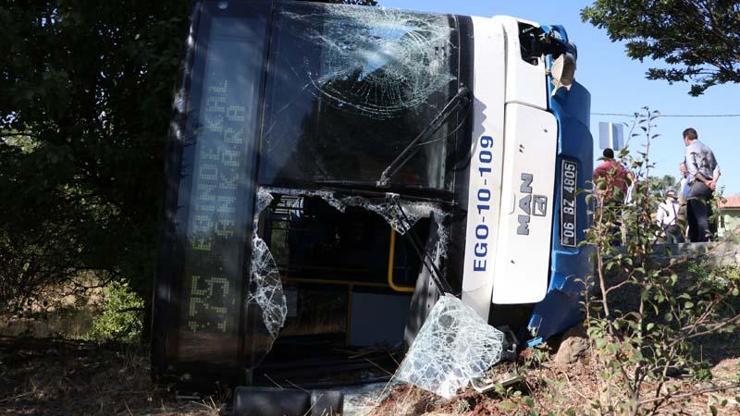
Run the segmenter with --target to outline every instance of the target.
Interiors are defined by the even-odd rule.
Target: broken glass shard
[[[460,389],[464,388],[474,379],[483,377],[487,371],[501,359],[504,339],[504,334],[488,324],[471,308],[454,296],[446,295],[438,300],[414,341],[394,377],[398,381],[408,383],[448,399],[453,397]]]
[[[276,338],[285,321],[287,314],[287,302],[283,290],[278,269],[274,259],[267,245],[262,239],[255,235],[253,239],[253,250],[251,272],[250,292],[248,302],[254,302],[261,307],[265,327],[273,338]]]
[[[273,200],[272,194],[260,187],[257,196],[254,233],[252,239],[252,253],[250,275],[250,286],[247,301],[257,304],[262,312],[262,318],[265,328],[273,339],[277,338],[279,331],[284,325],[287,314],[287,301],[284,293],[279,271],[276,263],[265,241],[260,238],[256,232],[259,215]]]

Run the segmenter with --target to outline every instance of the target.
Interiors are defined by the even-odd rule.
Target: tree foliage
[[[600,28],[606,28],[611,41],[626,41],[626,52],[629,57],[642,61],[647,58],[666,63],[665,67],[649,69],[646,76],[650,79],[664,79],[670,83],[683,81],[692,83],[689,93],[697,97],[711,86],[727,83],[740,83],[740,4],[735,0],[598,0],[581,11],[581,18]]]
[[[721,266],[712,261],[712,250],[706,258],[672,257],[671,249],[662,244],[662,229],[653,219],[655,208],[662,198],[659,180],[653,180],[650,174],[655,165],[650,158],[651,144],[660,136],[654,133],[659,112],[646,109],[636,115],[635,127],[642,131],[642,146],[639,151],[621,150],[620,160],[631,172],[634,179],[631,204],[609,204],[602,193],[587,193],[587,198],[595,202],[592,226],[587,231],[585,244],[595,246],[594,277],[587,277],[584,281],[596,287],[595,291],[587,292],[584,307],[586,314],[585,323],[591,344],[591,366],[599,370],[599,394],[590,404],[597,414],[651,415],[665,413],[665,408],[677,398],[702,395],[706,392],[699,388],[686,391],[679,390],[682,386],[671,382],[672,374],[685,371],[685,379],[697,384],[711,376],[706,359],[701,352],[703,343],[709,335],[734,334],[740,321],[740,268],[736,265]],[[732,390],[739,386],[735,383],[719,383],[718,388]],[[623,234],[626,238],[622,241],[614,234]],[[603,187],[596,183],[596,189]]]
[[[162,159],[171,109],[172,89],[177,79],[191,2],[180,0],[149,2],[93,2],[78,0],[56,1],[4,1],[0,10],[0,103],[0,209],[0,256],[4,264],[2,280],[15,282],[9,295],[30,296],[39,285],[68,278],[82,269],[107,270],[109,277],[122,275],[134,280],[133,286],[145,291],[156,255],[155,246],[163,181]]]
[[[46,0],[21,1],[0,0],[0,111],[0,220],[0,307],[15,306],[35,294],[35,289],[46,284],[64,281],[82,270],[97,270],[107,277],[124,279],[147,300],[157,255],[157,241],[164,187],[163,162],[174,88],[179,78],[192,0],[126,1]],[[374,0],[354,0],[346,2],[373,4]]]

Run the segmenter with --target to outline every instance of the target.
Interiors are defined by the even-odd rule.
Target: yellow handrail
[[[394,229],[391,228],[388,263],[387,276],[388,286],[393,290],[399,292],[406,293],[410,293],[414,291],[414,287],[402,286],[396,285],[393,280],[393,276],[395,257],[395,238],[396,234]]]
[[[397,285],[393,279],[395,260],[395,245],[396,235],[395,231],[391,228],[389,247],[387,274],[387,284],[352,280],[344,280],[304,278],[299,278],[288,276],[283,276],[283,279],[287,282],[321,284],[330,284],[354,286],[377,287],[389,287],[394,291],[404,293],[412,293],[415,289],[414,287]]]

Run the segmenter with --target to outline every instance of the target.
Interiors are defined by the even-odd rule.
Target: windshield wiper
[[[421,142],[427,141],[447,120],[453,114],[458,110],[467,108],[472,100],[470,90],[466,87],[461,87],[458,91],[437,114],[427,127],[418,134],[399,154],[384,170],[377,182],[377,186],[387,186],[394,175],[417,153],[419,148],[417,145]]]

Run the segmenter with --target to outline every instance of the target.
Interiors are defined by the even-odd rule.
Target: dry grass
[[[188,415],[217,416],[226,398],[211,398],[198,402],[178,401],[173,393],[152,385],[149,376],[148,350],[140,347],[101,346],[80,342],[0,338],[0,415]],[[388,395],[368,416],[443,415],[471,416],[490,415],[564,415],[569,408],[577,415],[593,414],[589,402],[605,394],[598,369],[586,357],[572,365],[560,366],[547,359],[539,365],[523,370],[525,381],[504,394],[494,391],[484,394],[469,390],[449,401],[409,386],[398,386],[390,390]],[[682,393],[725,386],[740,381],[740,360],[736,341],[724,338],[715,340],[720,344],[713,360],[713,380],[699,384],[678,378],[670,382]],[[661,414],[709,415],[709,406],[727,399],[728,405],[718,410],[720,415],[740,415],[740,409],[734,398],[740,394],[740,390],[738,388],[675,397]]]
[[[141,415],[145,414],[214,416],[219,414],[219,400],[209,398],[201,402],[178,402],[172,393],[153,386],[149,377],[148,352],[140,348],[115,346],[99,347],[90,343],[42,340],[14,340],[3,337],[0,341],[0,414],[25,415]]]
[[[60,336],[65,338],[80,339],[86,336],[92,325],[94,317],[102,308],[104,300],[104,292],[99,279],[93,272],[84,272],[71,281],[62,284],[48,285],[39,289],[37,296],[31,299],[24,305],[11,313],[7,310],[0,308],[0,335],[13,336],[30,336],[41,338]]]
[[[549,360],[527,369],[520,368],[526,381],[505,392],[498,391],[482,394],[469,390],[448,401],[440,399],[429,393],[407,386],[397,386],[369,416],[400,415],[448,415],[469,416],[492,415],[560,415],[564,414],[583,415],[599,414],[590,405],[595,400],[613,392],[607,393],[599,369],[586,357],[571,365],[559,365]],[[699,383],[687,379],[677,378],[670,381],[668,386],[678,391],[657,414],[700,415],[710,414],[710,405],[716,406],[720,415],[740,415],[740,405],[735,399],[740,393],[740,360],[737,356],[739,345],[733,343],[725,345],[725,350],[734,352],[736,356],[722,359],[712,368],[712,380]],[[651,393],[655,391],[655,385],[647,384],[642,396],[647,400],[652,398]],[[723,400],[728,401],[724,407],[720,406]]]

